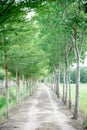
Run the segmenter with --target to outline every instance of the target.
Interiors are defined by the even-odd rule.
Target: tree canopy
[[[87,2],[84,0],[44,0],[1,0],[0,3],[0,68],[5,68],[6,69],[6,73],[7,75],[7,70],[13,74],[16,75],[16,69],[22,78],[22,74],[27,79],[31,78],[36,79],[43,79],[47,76],[51,74],[52,76],[54,72],[55,74],[57,85],[56,87],[57,95],[59,95],[59,85],[60,71],[62,71],[66,73],[66,102],[67,104],[68,90],[68,81],[70,73],[70,67],[75,63],[77,64],[76,79],[76,100],[75,107],[74,118],[78,118],[79,98],[80,75],[80,62],[85,58],[85,54],[87,47],[86,41],[87,41]]]

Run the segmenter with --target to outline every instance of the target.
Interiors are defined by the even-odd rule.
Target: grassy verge
[[[87,84],[80,84],[80,108],[82,111],[85,117],[85,119],[83,123],[84,127],[87,128]],[[76,85],[75,84],[71,84],[71,92],[73,105],[75,102],[75,87]],[[63,87],[62,83],[60,88],[61,92],[62,94],[62,85]]]
[[[0,122],[5,119],[6,115],[6,90],[5,89],[1,91],[3,92],[0,92]],[[16,106],[16,87],[10,87],[9,90],[9,109],[15,108],[13,107]],[[31,88],[32,89],[32,93],[35,89],[34,85],[33,88],[32,86],[28,86],[28,89],[25,84],[24,87],[21,83],[20,88],[20,101],[24,100],[27,96],[27,94],[30,95]],[[28,94],[27,92],[28,90]]]
[[[80,107],[82,111],[83,111],[86,116],[87,116],[87,84],[80,84]],[[75,84],[72,84],[72,100],[74,104],[75,98]]]
[[[6,114],[6,93],[5,89],[1,91],[3,92],[1,93],[0,94],[0,122],[5,118]],[[9,90],[9,108],[13,107],[16,103],[16,88],[15,87],[11,87]]]
[[[83,122],[84,129],[85,127],[87,130],[87,84],[80,84],[80,108],[83,112],[85,117],[85,120]],[[72,84],[72,100],[74,103],[75,99],[75,85]]]
[[[80,84],[80,107],[82,111],[83,111],[86,116],[87,114],[87,84]],[[75,102],[75,84],[71,84],[71,89],[72,101],[74,105]],[[61,83],[60,87],[61,85],[60,90],[62,94],[62,87],[63,85]]]

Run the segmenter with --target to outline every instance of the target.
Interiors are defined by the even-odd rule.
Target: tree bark
[[[55,94],[57,90],[56,85],[57,80],[56,77],[56,71],[54,71],[53,80],[54,90]]]
[[[63,92],[62,101],[65,102],[65,70],[64,68],[63,75]]]
[[[21,104],[20,103],[20,79],[18,69],[16,67],[16,97],[17,105]]]
[[[53,77],[52,81],[53,79],[53,90],[55,93],[56,90],[55,81],[56,83],[55,78],[56,72],[54,70],[52,76],[53,74],[52,78]]]
[[[67,106],[68,98],[68,63],[66,63],[66,90],[65,99],[65,103]]]
[[[53,86],[52,75],[51,76],[51,88],[53,91]]]
[[[30,80],[28,78],[28,96],[30,96]]]
[[[57,94],[58,81],[58,79],[56,69],[55,65],[53,63],[53,89],[56,94]]]
[[[31,96],[31,79],[28,79],[29,91],[29,96]]]
[[[8,79],[8,70],[7,57],[7,53],[5,49],[5,72],[6,80],[5,84],[6,90],[6,118],[8,118],[9,114],[9,92]]]
[[[77,64],[76,77],[76,90],[75,103],[74,113],[73,118],[76,119],[77,119],[79,115],[79,111],[80,99],[80,94],[79,90],[80,84],[80,56],[78,56],[77,60]]]
[[[70,76],[69,77],[69,109],[71,110],[72,103],[71,102],[71,87]]]
[[[28,80],[26,80],[26,85],[27,97],[28,99],[29,93],[28,90],[29,92],[28,85]]]
[[[23,90],[22,99],[24,99],[24,94],[26,93],[25,88],[25,78],[23,74],[22,76],[22,80]]]
[[[30,97],[32,94],[32,78],[30,81]]]
[[[60,97],[60,93],[59,89],[60,81],[60,64],[59,62],[58,69],[58,76],[56,73],[56,93],[58,97],[59,99]]]
[[[8,80],[8,67],[7,63],[5,67],[6,79],[6,85],[5,83],[6,89],[6,118],[8,118],[9,114],[9,93]]]
[[[80,99],[80,94],[79,90],[80,84],[80,54],[79,49],[77,43],[77,28],[75,28],[74,31],[74,42],[72,42],[73,44],[76,57],[77,63],[76,76],[76,90],[75,103],[74,111],[73,118],[76,119],[77,119],[79,115],[79,111]]]

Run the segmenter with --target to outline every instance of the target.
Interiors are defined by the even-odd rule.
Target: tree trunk
[[[56,94],[56,72],[54,70],[53,77],[53,85],[54,91]]]
[[[80,94],[79,90],[80,84],[80,56],[77,56],[77,64],[76,77],[76,90],[75,103],[74,113],[73,118],[76,119],[78,118],[79,114],[79,110],[80,98]]]
[[[6,118],[8,118],[9,114],[9,93],[8,80],[8,65],[6,64],[5,68],[6,80],[5,87],[6,85]]]
[[[28,79],[29,91],[29,97],[31,94],[31,81],[32,80]]]
[[[53,72],[53,77],[52,75],[53,79],[53,91],[55,92],[56,91],[55,88],[55,72]]]
[[[28,80],[26,80],[26,85],[27,97],[28,99],[29,93],[28,90],[29,92],[28,87]]]
[[[66,90],[65,99],[65,103],[67,106],[68,96],[68,65],[66,65]]]
[[[22,75],[22,79],[23,91],[22,97],[23,101],[25,96],[23,95],[26,93],[25,86],[25,79],[24,75]]]
[[[74,111],[73,118],[76,119],[77,119],[79,115],[79,111],[80,99],[80,94],[79,90],[80,84],[80,53],[77,43],[77,28],[75,28],[74,31],[74,40],[73,44],[76,57],[77,61],[77,65],[76,76],[76,90],[75,103]]]
[[[30,97],[32,94],[32,78],[30,81]]]
[[[20,103],[20,82],[19,73],[16,67],[16,97],[17,105],[21,104]]]
[[[69,77],[69,109],[71,110],[72,103],[71,102],[71,87],[70,76]]]
[[[8,118],[9,114],[9,92],[8,79],[8,70],[7,57],[7,53],[5,49],[5,72],[6,80],[5,84],[6,90],[6,118]]]
[[[65,70],[64,68],[63,77],[63,92],[62,101],[65,102]]]
[[[28,92],[28,96],[30,96],[30,80],[28,78],[28,90],[29,88]]]
[[[56,73],[56,93],[59,99],[60,97],[59,87],[60,83],[60,63],[58,66],[58,76]]]
[[[53,86],[52,75],[51,76],[51,88],[53,91]]]

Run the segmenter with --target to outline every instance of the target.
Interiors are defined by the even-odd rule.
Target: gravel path
[[[42,84],[41,87],[39,87],[37,92],[33,95],[29,101],[25,101],[27,102],[15,112],[13,116],[9,119],[7,123],[3,124],[0,128],[0,130],[78,130],[74,128],[73,128],[71,124],[68,122],[71,120],[69,116],[68,116],[63,112],[61,110],[63,106],[61,104],[60,100],[58,100],[55,94],[46,86]]]

